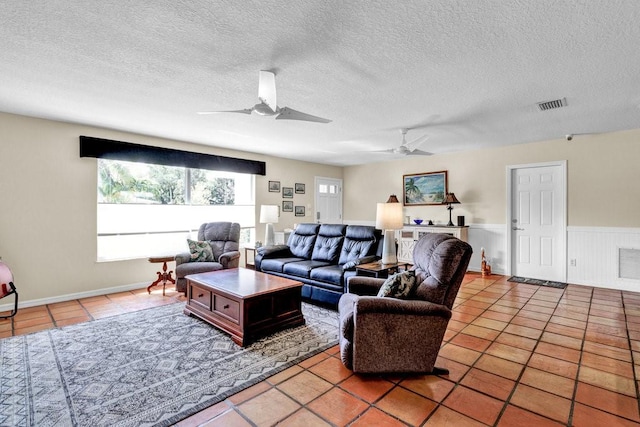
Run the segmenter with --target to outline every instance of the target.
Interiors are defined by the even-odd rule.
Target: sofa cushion
[[[176,266],[176,276],[184,278],[186,275],[193,274],[215,271],[223,269],[223,265],[217,262],[190,262]]]
[[[331,263],[337,263],[341,250],[344,237],[345,225],[337,224],[322,224],[320,227],[311,258],[318,261],[325,261]]]
[[[200,226],[198,232],[198,239],[202,241],[208,241],[211,247],[213,254],[213,259],[218,260],[221,254],[232,251],[238,251],[239,249],[240,223],[224,222],[211,222],[209,223],[205,223]]]
[[[260,265],[260,269],[265,272],[275,272],[282,273],[286,264],[294,262],[304,261],[304,258],[291,257],[286,258],[282,258],[268,259],[263,259]]]
[[[385,280],[378,292],[377,297],[389,297],[403,299],[407,299],[413,292],[416,286],[416,277],[414,271],[409,270],[401,273],[394,274]]]
[[[209,242],[205,241],[198,241],[190,239],[187,239],[187,241],[191,256],[190,261],[193,262],[214,262],[214,257],[213,252]]]
[[[301,260],[303,261],[291,262],[284,265],[283,269],[283,273],[300,277],[306,278],[310,278],[310,272],[315,268],[325,266],[329,264],[321,261],[307,260]]]
[[[310,278],[316,280],[320,281],[327,282],[337,285],[342,285],[343,272],[340,266],[334,265],[328,265],[330,266],[318,267],[313,269],[310,274]]]
[[[375,245],[378,239],[375,228],[370,226],[361,226],[349,225],[346,230],[344,242],[341,251],[338,263],[340,264],[344,264],[362,257],[369,255],[373,255],[375,252]]]
[[[288,242],[291,252],[294,256],[307,259],[312,259],[312,253],[317,236],[319,224],[313,224],[309,223],[307,224],[299,224],[289,237]]]

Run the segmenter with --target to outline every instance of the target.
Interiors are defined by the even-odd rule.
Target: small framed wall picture
[[[283,198],[293,198],[294,196],[294,188],[292,187],[282,187],[282,192]]]
[[[293,201],[283,201],[282,204],[282,211],[285,212],[293,212],[294,208]]]
[[[269,192],[280,192],[280,181],[269,181],[268,186]]]
[[[295,206],[295,216],[305,216],[305,207],[303,206]]]
[[[298,194],[305,194],[305,184],[303,183],[295,183],[295,193]]]

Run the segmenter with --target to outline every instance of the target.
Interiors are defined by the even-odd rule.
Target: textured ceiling
[[[396,159],[402,156],[370,152],[398,147],[402,140],[399,128],[411,128],[406,139],[429,136],[419,149],[439,153],[560,138],[569,133],[594,133],[639,128],[640,100],[640,1],[498,0],[489,1],[413,0],[398,2],[375,0],[351,1],[156,0],[123,2],[112,0],[8,0],[0,2],[0,111],[111,128],[210,145],[336,165],[344,165]],[[196,111],[248,109],[257,102],[258,70],[275,71],[279,105],[334,120],[329,125],[240,114],[196,115]],[[541,112],[535,103],[566,97],[567,107]]]

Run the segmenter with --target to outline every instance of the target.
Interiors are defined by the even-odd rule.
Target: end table
[[[173,271],[167,272],[167,262],[174,261],[176,256],[170,256],[167,255],[163,256],[152,256],[147,259],[151,263],[163,263],[162,272],[158,271],[158,278],[146,288],[149,294],[151,293],[151,288],[156,285],[162,282],[163,288],[163,296],[165,296],[165,290],[167,281],[175,284],[175,281],[172,276]]]

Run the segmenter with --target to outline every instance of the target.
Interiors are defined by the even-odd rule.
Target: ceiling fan
[[[384,150],[379,150],[375,152],[378,152],[395,154],[408,155],[432,155],[432,153],[416,149],[429,138],[427,136],[423,136],[419,137],[412,141],[408,142],[406,140],[406,136],[408,129],[404,128],[400,130],[402,137],[402,144],[398,147],[390,149]]]
[[[315,116],[286,107],[281,108],[277,106],[276,96],[275,75],[273,72],[261,70],[259,73],[259,92],[258,94],[259,102],[252,107],[247,109],[238,110],[216,111],[208,111],[198,112],[198,114],[238,113],[249,114],[253,112],[259,115],[266,116],[275,116],[275,120],[296,120],[323,123],[329,123],[331,120]]]

